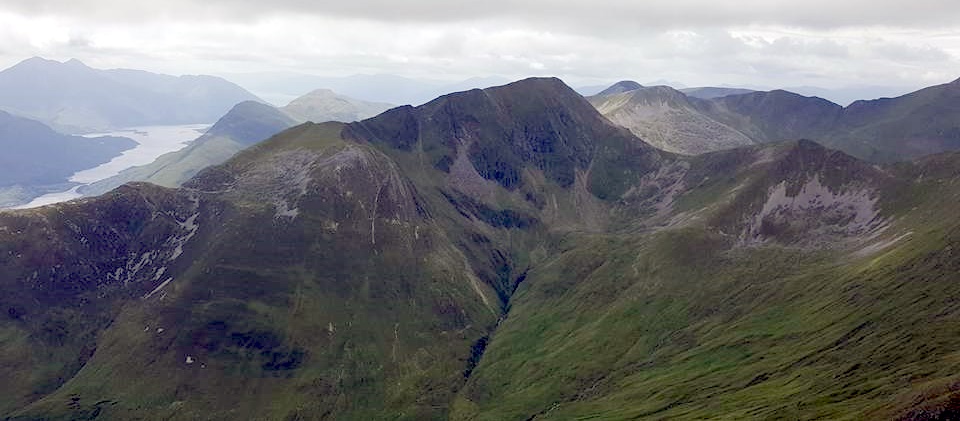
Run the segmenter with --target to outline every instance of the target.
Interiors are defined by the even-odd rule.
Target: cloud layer
[[[100,67],[132,67],[172,73],[216,73],[258,71],[293,71],[322,74],[389,73],[446,80],[496,74],[511,78],[532,75],[556,75],[580,84],[630,78],[645,81],[660,79],[681,81],[688,85],[725,84],[761,86],[819,86],[880,85],[919,87],[960,77],[960,9],[950,0],[889,1],[837,0],[780,1],[748,0],[733,2],[690,0],[652,1],[607,0],[598,2],[529,0],[445,1],[352,1],[320,2],[308,0],[169,0],[149,3],[111,0],[5,0],[0,7],[0,65],[10,65],[33,54],[59,59],[76,57]]]

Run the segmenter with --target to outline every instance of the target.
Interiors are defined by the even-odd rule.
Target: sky
[[[386,74],[454,81],[471,77],[501,76],[512,80],[530,76],[558,76],[572,85],[602,84],[622,79],[667,81],[688,86],[817,87],[887,86],[908,89],[948,82],[960,77],[960,7],[955,0],[652,0],[466,0],[268,0],[0,0],[0,66],[7,67],[33,55],[60,60],[77,58],[96,68],[134,68],[171,74],[221,74],[255,72],[291,72],[331,76],[359,74]]]

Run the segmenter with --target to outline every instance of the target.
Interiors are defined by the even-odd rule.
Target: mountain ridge
[[[953,279],[959,264],[950,247],[960,242],[954,199],[960,196],[960,154],[946,154],[915,163],[877,166],[807,140],[761,144],[687,157],[661,151],[603,118],[595,108],[558,79],[535,78],[500,87],[449,94],[418,107],[403,106],[357,123],[303,123],[246,149],[223,164],[207,168],[177,190],[131,183],[100,197],[24,211],[0,212],[0,287],[17,293],[0,295],[0,333],[4,375],[21,381],[0,384],[0,412],[21,419],[131,418],[400,419],[508,420],[593,418],[605,420],[728,417],[895,419],[912,414],[947,414],[955,393],[958,312],[951,301],[960,291]]]

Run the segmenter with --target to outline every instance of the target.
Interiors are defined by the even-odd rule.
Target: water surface
[[[191,124],[188,125],[135,127],[110,132],[84,135],[84,137],[116,136],[129,138],[137,142],[137,146],[124,152],[110,161],[96,167],[76,172],[70,177],[69,181],[79,184],[68,190],[46,194],[36,198],[29,203],[14,208],[21,209],[32,208],[70,200],[83,197],[77,190],[81,187],[116,175],[130,167],[149,164],[163,154],[179,150],[198,137],[209,128],[210,124]]]

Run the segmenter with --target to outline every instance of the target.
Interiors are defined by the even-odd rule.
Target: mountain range
[[[100,132],[112,129],[140,126],[203,123],[213,122],[239,102],[259,99],[239,86],[220,78],[211,76],[171,76],[126,69],[101,70],[92,68],[75,59],[63,62],[34,57],[0,72],[0,108],[10,113],[40,121],[63,133],[79,133]]]
[[[951,152],[890,165],[875,165],[808,140],[774,140],[689,157],[662,151],[603,117],[589,102],[556,78],[535,78],[502,86],[445,95],[418,107],[402,106],[356,123],[303,123],[246,149],[224,163],[204,170],[176,190],[145,183],[128,184],[99,197],[29,210],[0,212],[0,351],[0,413],[11,419],[571,420],[747,418],[948,420],[960,413],[957,350],[960,226],[955,218],[960,189],[960,155]],[[814,106],[783,117],[780,105],[812,101],[790,93],[770,92],[719,98],[707,110],[743,134],[749,126],[770,137],[832,127]],[[749,125],[732,117],[750,115]]]
[[[607,117],[663,149],[684,154],[698,154],[752,143],[756,144],[803,138],[812,139],[865,160],[877,162],[887,162],[912,159],[935,153],[960,149],[960,112],[957,108],[960,103],[960,83],[956,82],[929,87],[900,97],[857,101],[845,107],[817,97],[808,97],[782,90],[740,93],[736,91],[701,91],[688,95],[666,86],[644,87],[632,82],[621,82],[610,87],[607,94],[599,94],[589,99]]]
[[[340,77],[320,76],[300,73],[280,72],[270,73],[224,73],[223,76],[248,88],[275,104],[283,104],[293,100],[308,91],[319,88],[332,90],[342,95],[366,101],[395,104],[409,104],[416,105],[424,103],[436,97],[447,93],[504,84],[509,80],[499,77],[475,77],[455,82],[427,79],[421,79],[385,74],[362,74]]]

